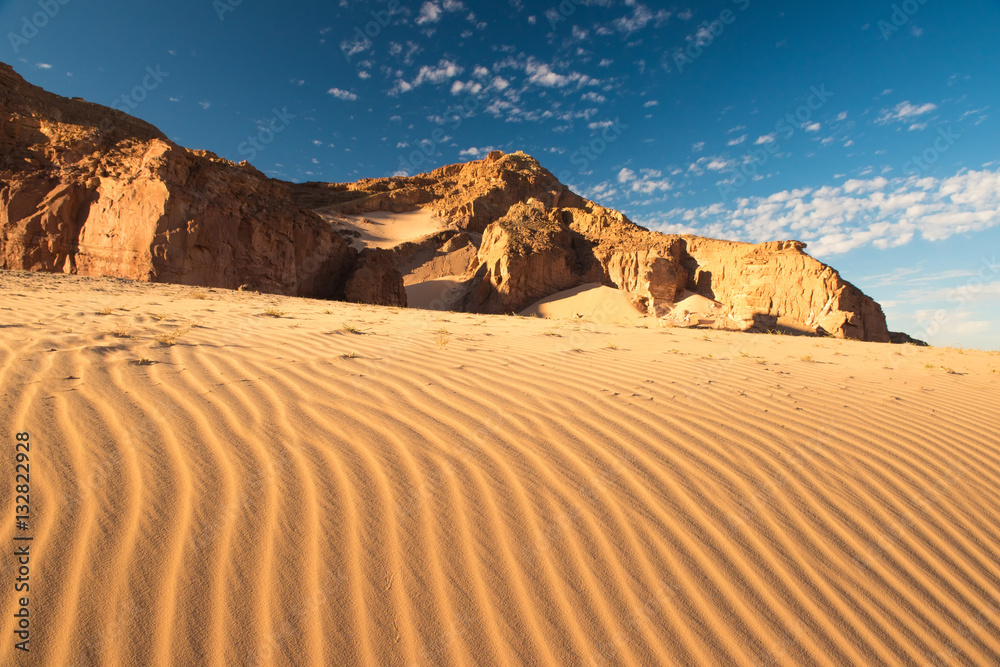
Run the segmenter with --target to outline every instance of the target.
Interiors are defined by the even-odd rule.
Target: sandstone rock
[[[890,342],[893,344],[909,344],[921,347],[929,347],[928,343],[922,340],[917,339],[903,332],[889,332]]]
[[[406,307],[407,301],[402,277],[397,269],[394,254],[391,250],[371,248],[361,251],[351,277],[347,281],[345,292],[345,299],[351,302],[390,306]]]
[[[53,95],[22,81],[9,66],[0,64],[0,141],[5,149],[0,159],[0,268],[63,272],[229,288],[245,285],[257,291],[324,298],[342,298],[357,253],[316,214],[294,204],[285,185],[267,178],[248,164],[234,164],[205,151],[189,151],[170,142],[154,127],[112,109]],[[393,293],[400,276],[369,270],[366,274],[389,282],[370,286],[369,293]],[[356,293],[361,279],[354,281]]]
[[[718,328],[757,329],[784,326],[807,332],[874,341],[890,341],[881,307],[829,267],[805,254],[803,244],[792,241],[751,244],[655,233],[636,225],[620,212],[605,208],[570,191],[534,159],[522,153],[491,152],[485,159],[407,177],[365,179],[355,183],[286,183],[269,179],[246,163],[234,164],[206,151],[191,151],[171,143],[154,127],[115,110],[53,95],[22,81],[8,65],[0,66],[0,267],[204,285],[398,305],[407,303],[403,286],[438,280],[454,285],[455,306],[482,313],[517,312],[546,296],[587,282],[621,288],[639,311],[659,317],[671,312],[680,294],[686,290],[720,303],[710,319]],[[315,210],[355,216],[377,211],[406,212],[420,208],[432,212],[443,230],[385,251],[356,251]]]
[[[551,219],[540,202],[514,204],[504,217],[489,225],[485,231],[478,255],[478,265],[470,282],[465,302],[466,307],[474,312],[489,313],[514,313],[550,294],[572,287],[582,282],[580,276],[574,272],[576,258],[572,250],[570,231],[566,226]]]
[[[884,315],[879,305],[841,278],[835,270],[802,252],[806,244],[794,241],[751,244],[684,236],[682,240],[682,261],[689,275],[687,289],[730,305],[732,319],[742,324],[744,329],[770,327],[773,318],[800,330],[846,338],[882,342],[889,341]]]

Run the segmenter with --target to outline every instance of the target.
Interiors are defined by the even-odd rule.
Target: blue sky
[[[55,92],[127,109],[187,147],[208,149],[233,160],[247,159],[270,176],[293,180],[343,181],[421,171],[481,156],[491,148],[528,151],[572,188],[650,228],[753,241],[795,238],[883,304],[891,327],[941,345],[1000,349],[1000,39],[1000,0],[926,0],[814,3],[737,0],[675,4],[629,0],[528,1],[413,0],[265,3],[253,0],[176,0],[170,3],[84,2],[80,0],[0,1],[3,58],[28,80]]]

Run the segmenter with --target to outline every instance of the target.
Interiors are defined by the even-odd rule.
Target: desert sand
[[[105,279],[0,272],[0,412],[7,473],[0,487],[3,549],[13,544],[13,434],[28,430],[31,438],[31,655],[13,650],[16,596],[3,573],[0,665],[576,665],[984,665],[1000,663],[1000,358],[996,353],[759,334],[622,326],[586,316],[566,320],[428,312]]]
[[[370,248],[392,248],[402,243],[417,241],[446,228],[446,223],[439,218],[435,218],[431,210],[419,210],[401,213],[381,211],[370,212],[362,216],[351,216],[320,210],[319,214],[336,225],[356,234],[350,243],[357,249]]]

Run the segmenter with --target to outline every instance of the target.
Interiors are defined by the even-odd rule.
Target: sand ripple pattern
[[[263,301],[164,299],[153,291],[128,296],[133,310],[98,317],[102,295],[83,305],[21,294],[41,322],[18,322],[15,310],[0,312],[0,424],[9,432],[30,427],[33,443],[35,649],[29,662],[12,650],[14,597],[5,583],[0,631],[0,664],[62,665],[1000,665],[1000,390],[996,375],[976,367],[964,375],[923,371],[923,358],[883,369],[889,353],[879,346],[794,341],[827,361],[792,360],[774,337],[717,336],[710,343],[694,332],[629,331],[528,321],[284,301],[285,317],[262,318]],[[174,346],[154,343],[152,336],[192,325]],[[133,325],[129,338],[116,338],[105,331],[124,318]],[[4,519],[0,542],[10,545],[14,528]],[[12,490],[4,479],[0,500],[9,509]],[[153,310],[179,313],[155,320]]]

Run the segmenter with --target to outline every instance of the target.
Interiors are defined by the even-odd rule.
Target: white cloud
[[[669,190],[673,187],[671,182],[668,179],[662,178],[662,172],[655,169],[640,169],[641,176],[631,169],[627,168],[622,168],[617,175],[617,179],[618,183],[624,185],[628,184],[632,192],[650,195]]]
[[[487,155],[495,149],[492,145],[487,147],[471,147],[460,151],[459,153],[460,157],[468,157],[475,158]]]
[[[701,151],[705,148],[706,142],[700,141],[692,144],[692,151],[696,153]]]
[[[328,90],[327,93],[338,99],[346,101],[355,101],[359,98],[355,93],[334,87]]]
[[[843,253],[866,245],[882,249],[904,245],[919,237],[929,241],[940,241],[956,235],[978,232],[1000,225],[1000,171],[963,171],[952,177],[942,179],[917,176],[894,178],[851,179],[840,186],[777,192],[769,197],[740,198],[731,210],[720,204],[693,209],[675,209],[651,223],[666,231],[688,228],[697,220],[700,232],[754,242],[790,238],[806,241],[812,254],[819,256]]]
[[[732,139],[727,142],[727,146],[736,146],[741,144],[745,142],[747,138],[746,133],[740,136]]]
[[[617,30],[627,35],[643,29],[650,23],[654,23],[655,27],[659,27],[669,19],[671,13],[664,10],[660,10],[654,13],[645,5],[635,2],[635,0],[630,0],[624,4],[633,7],[632,14],[618,18],[612,21],[612,26]]]
[[[820,131],[821,127],[821,123],[817,122],[805,126],[805,131],[810,132],[816,132]]]
[[[602,103],[606,101],[605,96],[595,92],[591,91],[584,94],[581,98],[582,101],[590,101],[598,103]]]
[[[456,80],[452,85],[451,92],[454,96],[463,93],[463,92],[472,95],[477,95],[483,88],[482,83],[470,81],[464,83]]]
[[[772,143],[776,140],[776,136],[775,132],[770,134],[759,136],[754,145],[759,145]]]
[[[451,61],[443,58],[436,66],[422,66],[411,83],[401,79],[398,80],[393,92],[397,93],[402,92],[404,93],[425,83],[432,83],[436,84],[444,82],[454,78],[463,72],[464,68]]]
[[[708,169],[714,171],[724,171],[732,168],[736,166],[735,162],[718,157],[714,157],[707,162],[705,166]]]
[[[659,101],[655,100],[650,100],[646,102],[642,105],[646,108],[648,108],[652,107],[659,106]]]
[[[921,105],[915,105],[905,100],[891,109],[883,109],[875,122],[882,125],[895,121],[908,121],[914,118],[931,112],[937,109],[936,105],[932,103],[928,103]]]
[[[37,63],[36,66],[37,68],[45,70],[52,69],[52,65],[47,63]]]
[[[547,87],[562,87],[567,85],[573,81],[570,77],[554,72],[548,64],[529,62],[526,67],[526,72],[529,76],[529,82],[537,84]]]
[[[422,25],[439,22],[442,11],[440,5],[435,2],[424,2],[416,21],[417,25]]]

